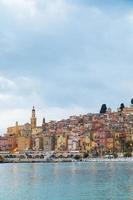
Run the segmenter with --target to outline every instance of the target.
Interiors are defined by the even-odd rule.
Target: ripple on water
[[[62,163],[48,164],[44,163],[22,164],[6,164],[0,165],[0,200],[50,200],[114,200],[133,200],[133,167],[132,163],[92,163]]]

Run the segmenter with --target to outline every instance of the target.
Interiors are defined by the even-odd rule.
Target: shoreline
[[[131,158],[109,158],[111,159],[103,158],[93,158],[87,159],[77,160],[71,159],[73,160],[63,159],[48,160],[38,159],[30,159],[14,160],[7,160],[0,162],[0,164],[9,163],[89,163],[96,162],[98,163],[115,162],[119,163],[117,162],[126,162],[124,163],[128,162],[133,163],[133,157]]]

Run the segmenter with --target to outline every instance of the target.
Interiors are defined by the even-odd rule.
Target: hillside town
[[[46,122],[44,117],[42,121],[42,125],[38,127],[37,123],[36,112],[35,107],[33,107],[30,122],[20,126],[18,122],[16,122],[15,126],[7,128],[7,132],[2,136],[0,138],[0,152],[8,152],[12,154],[19,152],[30,152],[28,151],[37,152],[54,152],[54,156],[66,156],[78,155],[84,157],[102,157],[107,155],[111,155],[114,157],[122,156],[127,157],[133,157],[133,102],[131,99],[131,105],[126,108],[123,104],[114,112],[103,103],[100,113],[89,113],[84,115],[76,116],[71,116],[67,119],[65,119],[58,121],[54,121]]]

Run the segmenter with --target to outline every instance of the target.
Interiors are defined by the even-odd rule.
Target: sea
[[[133,162],[128,163],[126,162],[88,162],[84,163],[80,162],[74,163],[26,163],[28,164],[20,163],[0,164],[0,200],[133,200]]]

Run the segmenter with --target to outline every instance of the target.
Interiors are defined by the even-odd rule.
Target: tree
[[[4,160],[4,159],[0,154],[0,162],[3,162]]]
[[[107,108],[106,104],[102,104],[100,112],[100,114],[102,114],[106,113],[107,109]]]
[[[124,107],[125,109],[124,103],[121,103],[120,106],[120,110],[123,111]]]
[[[125,147],[126,151],[131,153],[133,150],[133,141],[131,140],[127,141],[126,140]]]

